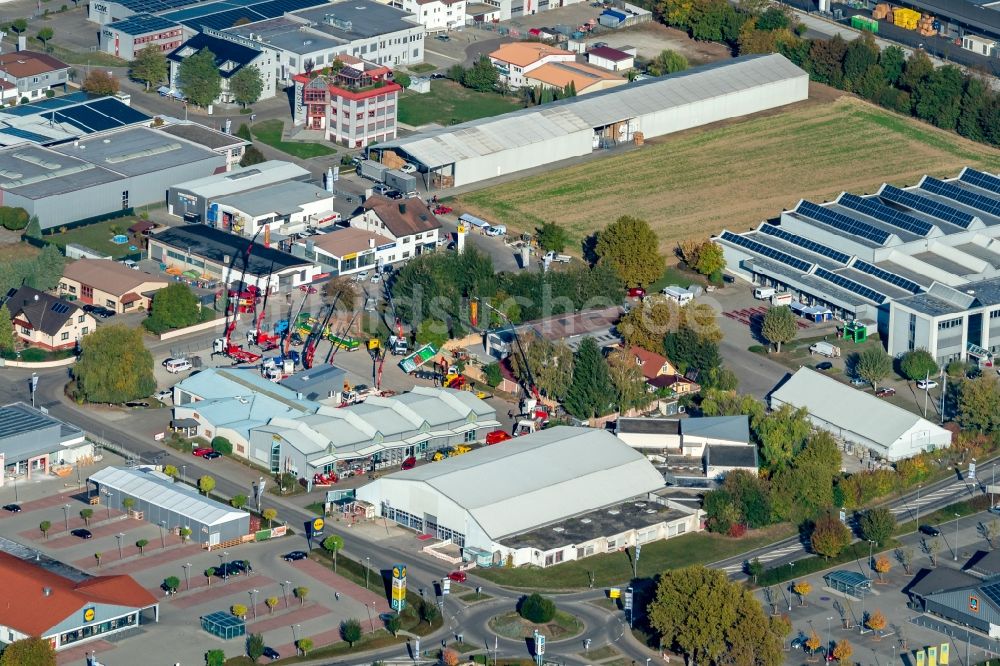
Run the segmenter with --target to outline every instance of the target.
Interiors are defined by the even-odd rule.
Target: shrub
[[[553,619],[556,611],[556,604],[550,599],[542,596],[536,593],[522,598],[519,602],[517,611],[520,616],[529,621],[537,624],[549,622]]]
[[[215,436],[211,442],[211,448],[215,451],[224,455],[232,455],[232,443],[226,438],[221,436]]]

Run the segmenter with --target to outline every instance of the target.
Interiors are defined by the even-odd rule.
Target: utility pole
[[[929,371],[925,372],[924,388],[925,392],[925,396],[923,412],[923,417],[926,418],[927,414],[928,403],[929,393],[929,389],[927,386],[927,382],[929,382]]]

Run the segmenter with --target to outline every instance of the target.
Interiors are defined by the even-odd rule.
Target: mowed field
[[[1000,168],[1000,152],[845,95],[834,98],[829,88],[814,86],[810,100],[782,110],[658,139],[636,150],[460,195],[456,209],[507,225],[509,229],[529,232],[546,220],[563,225],[577,242],[625,213],[647,219],[660,236],[662,249],[670,250],[681,238],[702,238],[725,229],[743,232],[795,205],[802,197],[821,203],[843,192],[872,193],[885,181],[899,186],[913,185],[924,174],[951,178],[965,165],[996,171]]]

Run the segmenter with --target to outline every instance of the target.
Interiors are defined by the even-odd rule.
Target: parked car
[[[369,312],[374,312],[376,309],[376,300],[372,297],[367,297],[365,304],[365,310]]]
[[[940,536],[940,530],[932,525],[925,524],[919,526],[918,531],[922,534],[927,536],[934,537]]]
[[[916,384],[918,388],[926,391],[937,387],[938,383],[934,380],[925,379],[923,380],[918,380]]]
[[[378,183],[373,186],[372,190],[374,194],[385,195],[394,189],[383,183]]]
[[[454,210],[452,208],[444,205],[437,205],[433,210],[434,215],[441,215],[450,213]]]
[[[278,651],[271,647],[265,647],[262,656],[271,660],[276,660],[280,658],[280,655]]]
[[[169,359],[164,365],[165,369],[172,374],[176,374],[190,370],[194,367],[188,359]]]
[[[116,312],[110,309],[102,306],[91,304],[85,304],[82,309],[86,312],[103,319],[114,316]]]
[[[486,434],[485,443],[488,445],[493,445],[513,438],[506,430],[496,430]]]
[[[380,274],[376,272],[376,273],[371,276],[370,281],[372,283],[380,283],[381,279],[381,274]]]
[[[401,469],[406,470],[413,469],[416,464],[416,458],[412,456],[407,458],[402,462]]]
[[[383,195],[390,199],[396,200],[400,200],[404,198],[402,193],[395,189],[391,189]]]
[[[892,387],[884,387],[879,389],[875,393],[876,397],[888,397],[896,394],[896,390]]]
[[[214,449],[203,447],[199,447],[192,450],[192,455],[199,457],[204,457],[210,453],[214,453]]]
[[[632,287],[627,290],[627,294],[629,298],[641,298],[645,296],[646,292],[644,288],[640,287]]]
[[[222,454],[213,450],[208,451],[210,452],[205,453],[202,457],[207,460],[213,460],[222,457]]]
[[[504,225],[496,225],[494,226],[488,226],[484,231],[485,235],[494,237],[499,236],[505,235],[508,231]]]
[[[831,362],[826,361],[818,363],[815,367],[815,369],[821,371],[827,371],[833,369],[833,365]]]
[[[445,42],[451,41],[449,35],[445,34],[439,34],[435,36],[435,39]]]
[[[399,170],[403,173],[408,174],[415,173],[417,170],[416,166],[410,163],[405,163]]]
[[[860,377],[852,377],[850,383],[854,386],[863,386],[867,384],[867,381]]]
[[[790,649],[804,649],[807,639],[805,635],[800,633],[799,635],[790,642]]]
[[[17,513],[21,511],[20,505],[11,503],[13,504],[7,504],[2,507],[4,510],[13,513]]]
[[[157,392],[153,397],[161,402],[165,402],[168,399],[172,398],[173,392],[172,390],[162,390]]]
[[[448,574],[448,578],[452,581],[462,583],[466,582],[467,578],[467,574],[463,571],[453,571]]]
[[[78,528],[71,531],[72,535],[82,539],[90,539],[94,536],[92,534],[89,530],[82,528]]]
[[[298,550],[287,553],[283,556],[284,561],[288,562],[302,560],[307,558],[307,553],[303,551]]]

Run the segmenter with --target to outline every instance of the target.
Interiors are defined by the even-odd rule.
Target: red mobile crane
[[[529,417],[515,422],[514,432],[515,436],[532,432],[547,423],[549,419],[548,410],[543,406],[539,406],[541,399],[540,391],[535,383],[528,359],[516,328],[506,314],[496,309],[484,300],[483,305],[494,312],[506,322],[512,334],[516,350],[520,361],[525,370],[526,376],[526,388],[531,397],[522,400],[520,408],[521,414]]]
[[[326,329],[335,310],[335,302],[333,305],[325,306],[325,316],[321,311],[321,314],[312,328],[304,344],[302,360],[303,368],[308,369],[312,368],[316,349],[319,341],[323,338],[323,334]]]
[[[272,261],[268,274],[263,301],[256,322],[256,327],[247,333],[248,343],[256,345],[263,351],[269,351],[278,347],[279,340],[279,336],[272,333],[270,334],[262,330],[263,320],[265,316],[267,304],[270,292],[270,281],[273,274],[273,270],[274,262]]]
[[[227,303],[226,314],[227,318],[224,337],[214,340],[212,355],[222,354],[232,359],[234,364],[247,363],[255,363],[260,360],[261,356],[233,343],[232,336],[238,322],[238,315],[241,307],[238,303],[231,308]],[[244,281],[252,248],[260,231],[259,229],[242,254],[242,269],[237,294],[244,294]],[[231,275],[238,253],[231,258],[228,274]]]

